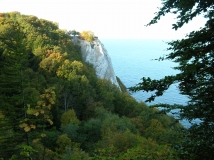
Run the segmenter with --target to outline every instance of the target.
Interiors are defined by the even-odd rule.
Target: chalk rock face
[[[97,37],[94,41],[90,42],[83,40],[80,39],[76,37],[73,40],[74,44],[78,45],[81,47],[81,51],[82,55],[84,61],[89,63],[93,65],[96,72],[96,74],[98,78],[102,78],[108,80],[109,80],[114,84],[119,87],[119,85],[116,79],[116,76],[113,69],[111,59],[103,45]]]

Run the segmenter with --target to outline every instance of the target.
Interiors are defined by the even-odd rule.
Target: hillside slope
[[[48,160],[69,159],[73,160],[80,159],[122,159],[178,159],[178,153],[174,146],[178,147],[182,136],[180,130],[185,129],[172,117],[170,117],[154,108],[150,108],[142,102],[138,102],[128,94],[120,91],[118,87],[108,80],[97,78],[94,68],[83,60],[80,47],[73,44],[69,32],[59,29],[57,23],[52,22],[38,18],[34,16],[23,15],[18,12],[12,12],[10,13],[0,13],[0,159],[31,159],[35,160],[42,159]]]

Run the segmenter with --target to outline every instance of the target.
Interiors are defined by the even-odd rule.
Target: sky
[[[81,31],[88,30],[92,31],[97,36],[101,39],[111,38],[112,39],[159,39],[166,40],[164,39],[172,40],[182,38],[184,38],[187,33],[193,30],[196,30],[203,26],[205,22],[204,18],[201,17],[197,18],[177,31],[172,30],[172,25],[176,20],[174,15],[168,15],[162,18],[158,23],[148,27],[144,26],[156,15],[154,13],[158,11],[158,7],[161,7],[161,0],[0,0],[0,12],[5,12],[18,11],[22,14],[29,15],[33,15],[37,17],[59,23],[59,28],[61,29]]]

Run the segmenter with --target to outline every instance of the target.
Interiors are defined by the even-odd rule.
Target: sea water
[[[145,77],[149,77],[152,79],[157,79],[157,80],[169,75],[174,75],[179,72],[173,68],[178,64],[168,60],[160,61],[154,60],[171,52],[166,50],[169,46],[165,43],[169,41],[159,40],[137,40],[115,39],[102,39],[101,41],[104,45],[107,50],[109,55],[111,58],[112,63],[116,76],[118,76],[127,88],[134,86],[140,82],[141,82],[141,78]],[[174,104],[178,104],[185,105],[188,100],[187,96],[179,94],[178,84],[172,84],[168,90],[164,92],[163,96],[157,98],[152,102],[147,104],[149,105],[161,103]],[[141,91],[134,93],[130,93],[136,100],[145,102],[146,99],[150,97],[152,93],[148,93]],[[183,120],[181,122],[185,127],[189,127],[191,125],[187,121]]]

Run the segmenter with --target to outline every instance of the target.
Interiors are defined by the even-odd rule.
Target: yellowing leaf
[[[35,112],[34,115],[37,116],[39,115],[39,112]]]
[[[33,139],[33,143],[35,143],[39,142],[40,139],[36,138],[38,139]]]
[[[29,126],[34,129],[36,129],[36,126],[32,124]]]
[[[55,103],[53,98],[49,98],[49,102],[52,104],[56,104]]]
[[[24,128],[25,132],[29,132],[31,128],[28,126],[27,126]]]
[[[43,104],[42,102],[42,107],[45,107],[46,105],[45,101]]]
[[[51,105],[49,104],[48,106],[47,104],[47,108],[50,110],[51,109]]]
[[[42,108],[39,106],[34,107],[37,109],[38,109]]]
[[[44,114],[44,110],[40,110],[40,113],[43,114]]]
[[[47,120],[50,124],[51,126],[53,123],[53,121],[51,119],[47,119]]]
[[[44,101],[39,101],[38,100],[37,105],[41,105],[43,102]],[[41,97],[41,96],[40,95],[40,97]]]
[[[44,119],[49,119],[49,116],[48,115],[44,115]]]
[[[46,94],[46,98],[49,98],[50,96],[50,94]]]
[[[46,137],[46,134],[42,133],[41,132],[41,136],[42,138]]]
[[[43,95],[40,95],[41,98],[45,98],[45,94],[41,94]]]
[[[27,126],[27,124],[25,123],[23,123],[18,126],[21,128],[23,128]]]
[[[34,112],[34,110],[30,108],[27,109],[27,114],[33,114]]]

